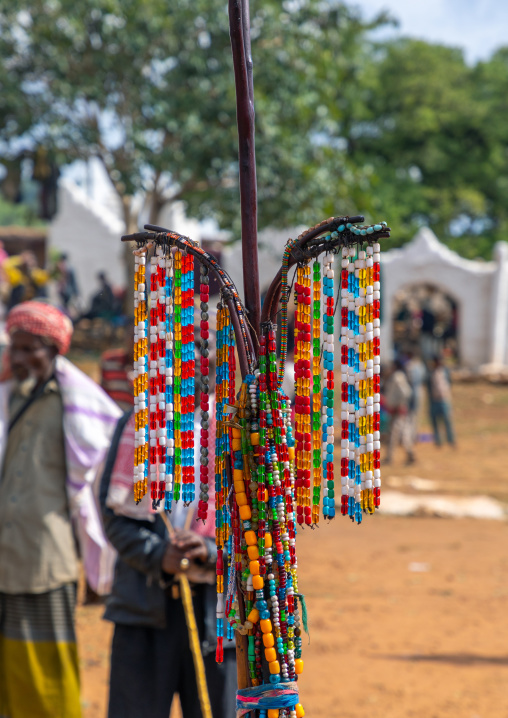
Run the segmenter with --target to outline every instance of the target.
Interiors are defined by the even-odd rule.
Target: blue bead
[[[339,232],[343,232],[345,228],[345,224],[344,226],[343,224],[339,226],[338,229]]]
[[[361,231],[360,229],[360,235],[365,236],[366,236],[367,232],[366,229],[362,229]]]
[[[375,225],[374,226],[374,230],[377,231],[381,231],[382,227],[381,224],[377,224]]]
[[[366,231],[369,235],[373,233],[374,232],[374,228],[371,226],[369,227],[368,227]]]
[[[276,684],[280,683],[280,675],[276,674],[272,674],[269,679],[271,684]]]

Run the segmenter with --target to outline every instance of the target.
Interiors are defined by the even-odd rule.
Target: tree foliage
[[[67,0],[5,0],[2,6],[1,40],[9,58],[9,81],[21,89],[33,120],[29,134],[53,145],[66,160],[94,156],[100,158],[124,202],[126,220],[130,220],[130,198],[140,190],[150,193],[155,216],[163,202],[184,199],[190,216],[216,218],[223,227],[233,227],[239,215],[235,97],[227,13],[223,0],[181,0],[170,7],[160,0],[84,0],[78,4]],[[370,27],[342,3],[308,0],[284,11],[278,2],[255,3],[252,15],[252,39],[255,68],[260,225],[286,225],[319,217],[325,204],[328,213],[339,204],[354,209],[354,189],[362,173],[348,164],[346,154],[316,142],[326,118],[326,106],[337,94],[337,88],[320,89],[334,63],[333,81],[351,89],[357,68],[365,59],[365,33]],[[348,46],[347,61],[340,48]],[[13,124],[9,135],[17,134]]]
[[[429,226],[456,250],[468,256],[490,256],[492,244],[507,235],[508,131],[505,119],[508,100],[508,49],[500,50],[488,61],[468,66],[461,51],[414,40],[374,42],[370,31],[390,21],[384,14],[367,24],[354,6],[337,0],[261,0],[251,3],[252,46],[254,65],[259,212],[260,227],[310,224],[333,213],[365,213],[369,219],[386,219],[394,230],[392,244],[403,244],[422,225]],[[150,199],[153,220],[164,203],[182,199],[191,217],[212,217],[238,237],[239,204],[234,83],[225,0],[179,0],[169,6],[160,0],[4,0],[0,13],[1,88],[0,129],[4,157],[13,156],[26,142],[55,149],[64,162],[95,156],[101,160],[122,199],[127,224],[133,225],[132,196],[144,191]]]

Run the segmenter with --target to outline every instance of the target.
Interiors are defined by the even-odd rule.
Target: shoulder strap
[[[41,384],[27,399],[27,401],[23,404],[15,415],[10,421],[8,427],[8,433],[9,433],[27,410],[36,400],[42,396],[47,385],[51,379],[56,378],[52,374],[48,379]]]

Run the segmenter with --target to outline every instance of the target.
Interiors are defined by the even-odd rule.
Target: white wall
[[[89,200],[85,192],[71,181],[64,178],[59,184],[58,211],[49,228],[49,247],[68,253],[69,262],[75,271],[81,298],[87,307],[91,296],[99,289],[96,279],[97,272],[104,271],[114,287],[125,287],[125,273],[123,257],[123,247],[120,238],[124,231],[124,224],[110,209],[101,207],[95,202]]]

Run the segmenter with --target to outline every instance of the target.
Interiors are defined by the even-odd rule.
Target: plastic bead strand
[[[166,317],[165,350],[166,395],[165,400],[166,424],[166,476],[165,511],[172,511],[174,479],[175,459],[174,416],[174,397],[173,393],[174,369],[174,316],[173,285],[174,281],[173,256],[171,250],[166,247]]]
[[[195,351],[194,328],[194,257],[190,254],[182,256],[181,296],[182,300],[181,320],[182,342],[182,352],[181,365],[182,369],[181,390],[181,425],[182,447],[182,499],[185,505],[189,505],[195,497],[194,455],[194,423],[195,401]]]
[[[321,304],[322,291],[320,263],[316,260],[313,264],[312,314],[312,377],[313,381],[312,388],[312,475],[313,479],[312,498],[312,523],[318,525],[320,516],[322,472],[321,461],[322,436],[321,423],[321,405],[322,401],[321,386]]]
[[[334,466],[334,271],[333,267],[334,255],[328,252],[323,259],[323,377],[322,404],[323,410],[322,425],[322,463],[324,487],[323,492],[323,516],[332,519],[335,515]]]
[[[179,501],[182,479],[182,434],[183,430],[182,423],[182,329],[182,254],[178,249],[174,256],[174,383],[173,387],[174,405],[174,441],[175,445],[173,499]]]
[[[148,421],[148,355],[148,325],[146,279],[146,248],[135,251],[134,298],[134,398],[135,432],[134,490],[134,498],[137,504],[147,492],[147,470],[148,456],[147,443]]]

